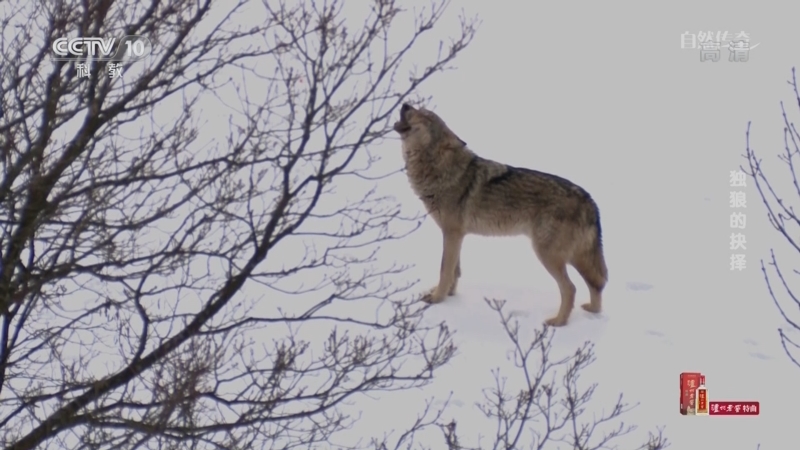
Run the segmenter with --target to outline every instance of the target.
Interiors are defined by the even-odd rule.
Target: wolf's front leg
[[[461,276],[460,258],[456,265],[455,273],[455,277],[453,282],[452,285],[449,290],[448,295],[451,296],[455,295],[457,288],[458,283]]]
[[[423,301],[429,303],[438,303],[444,300],[451,291],[455,289],[455,284],[457,280],[457,269],[459,265],[461,247],[464,237],[463,233],[447,231],[443,231],[443,252],[438,285],[422,296]]]

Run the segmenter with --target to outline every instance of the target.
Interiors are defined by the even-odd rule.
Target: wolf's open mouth
[[[402,133],[410,130],[411,126],[406,122],[402,120],[395,122],[394,126],[394,130],[400,133]]]

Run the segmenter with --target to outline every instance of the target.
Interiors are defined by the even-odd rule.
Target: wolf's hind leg
[[[590,296],[590,302],[580,306],[585,310],[592,313],[599,313],[602,308],[602,292],[607,280],[606,272],[602,254],[597,254],[601,250],[596,249],[575,259],[572,264],[584,280],[589,290]]]
[[[559,287],[561,299],[560,307],[556,316],[548,319],[544,322],[548,325],[558,327],[566,325],[569,317],[574,307],[574,303],[576,288],[569,278],[567,270],[567,265],[565,260],[559,252],[554,250],[554,245],[549,248],[541,248],[534,243],[534,247],[537,256],[547,270],[556,281]]]

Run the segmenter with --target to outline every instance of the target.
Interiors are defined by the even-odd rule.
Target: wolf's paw
[[[587,304],[582,304],[581,307],[586,311],[594,314],[598,313],[602,310],[601,309],[600,305],[596,305],[589,303],[585,303]]]
[[[426,303],[433,304],[439,303],[444,300],[445,296],[437,293],[437,289],[438,288],[434,287],[422,295],[421,300]]]
[[[448,296],[453,296],[456,294],[457,288],[457,283],[454,283],[453,285],[448,292]]]
[[[545,320],[545,324],[549,326],[556,327],[560,327],[565,326],[567,322],[567,318],[566,317],[562,318],[562,317],[557,316],[552,318]]]

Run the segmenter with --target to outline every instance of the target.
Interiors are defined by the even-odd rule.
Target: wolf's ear
[[[459,137],[448,128],[445,138],[446,145],[452,148],[463,148],[467,147],[467,143]]]

